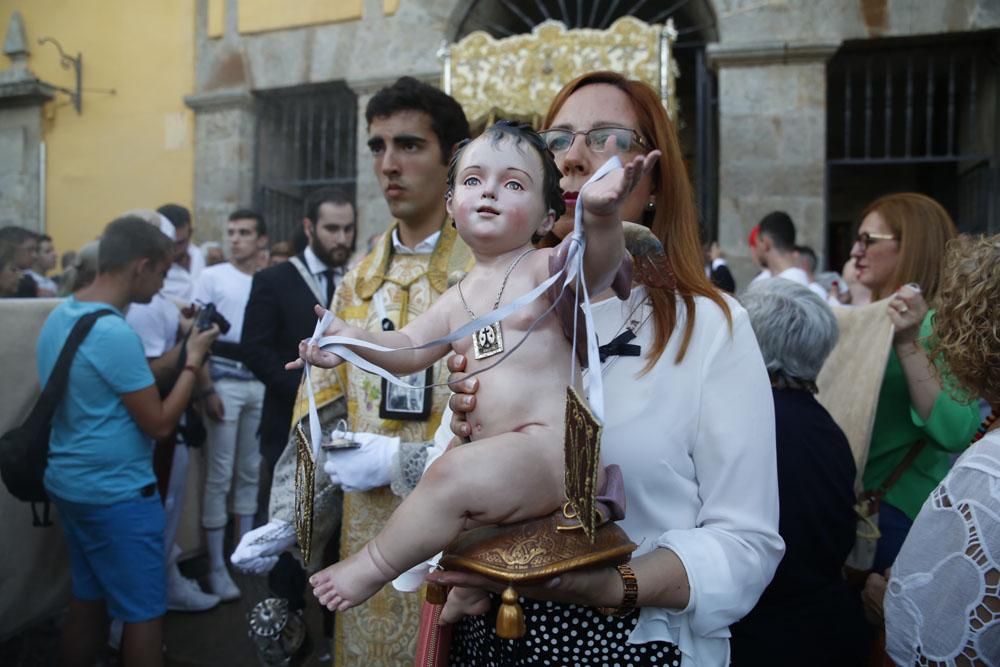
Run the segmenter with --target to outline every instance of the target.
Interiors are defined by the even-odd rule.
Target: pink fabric
[[[598,493],[596,500],[601,506],[602,516],[606,517],[606,521],[619,521],[625,517],[626,503],[624,480],[619,465],[611,464],[605,467],[605,483]]]

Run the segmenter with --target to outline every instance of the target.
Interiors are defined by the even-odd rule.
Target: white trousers
[[[260,457],[257,433],[261,416],[264,387],[258,380],[241,380],[222,378],[213,383],[224,407],[224,418],[219,422],[205,418],[207,433],[205,490],[202,510],[202,526],[208,530],[224,528],[228,521],[226,501],[231,487],[233,492],[233,511],[240,515],[252,515],[256,514]]]
[[[164,541],[168,570],[181,552],[175,543],[183,508],[188,470],[189,458],[189,451],[186,445],[178,442],[175,447],[171,467],[170,478],[164,503],[165,522]]]

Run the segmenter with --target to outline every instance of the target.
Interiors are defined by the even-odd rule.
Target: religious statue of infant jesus
[[[540,320],[522,346],[490,372],[477,394],[476,409],[468,415],[472,441],[450,449],[429,467],[415,489],[394,512],[380,533],[357,553],[316,573],[311,579],[318,601],[332,611],[359,605],[400,574],[441,551],[463,530],[486,524],[506,524],[547,516],[564,504],[564,416],[572,348],[557,317],[551,313]],[[399,331],[368,332],[336,319],[324,335],[346,336],[393,348],[390,353],[355,347],[360,356],[396,374],[410,374],[426,368],[452,350],[469,358],[469,373],[492,362],[488,359],[521,340],[551,305],[553,296],[546,294],[499,323],[482,328],[463,340],[422,350],[401,350],[442,338],[472,319],[497,309],[506,297],[524,295],[549,278],[551,249],[534,250],[531,240],[547,234],[566,207],[559,184],[561,175],[542,138],[526,125],[502,121],[488,128],[478,139],[460,144],[449,165],[447,207],[460,235],[474,253],[475,267],[426,311]],[[609,287],[624,255],[624,237],[618,209],[644,173],[650,172],[660,152],[654,151],[608,173],[581,192],[586,240],[582,271],[595,293]],[[333,368],[343,359],[305,341],[299,349],[302,359],[318,367]]]

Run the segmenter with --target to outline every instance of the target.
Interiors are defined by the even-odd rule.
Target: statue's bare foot
[[[377,592],[396,575],[390,572],[384,572],[377,563],[377,553],[373,543],[369,543],[365,548],[343,560],[328,567],[313,575],[310,579],[314,593],[321,605],[332,611],[343,611],[363,603]]]

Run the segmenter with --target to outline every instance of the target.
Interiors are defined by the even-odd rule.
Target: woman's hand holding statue
[[[517,587],[520,595],[533,599],[592,606],[616,607],[621,602],[624,592],[621,578],[615,568],[607,566],[573,571],[533,586]],[[479,615],[489,610],[488,592],[500,593],[505,588],[503,584],[475,574],[453,571],[436,571],[427,576],[427,581],[453,587],[442,613],[442,620],[447,623],[458,622],[464,615]],[[455,393],[449,403],[454,413],[451,425],[454,434],[464,438],[469,434],[466,414],[475,408],[478,379],[465,377],[466,357],[457,354],[450,357],[447,362],[450,371],[449,386]]]

